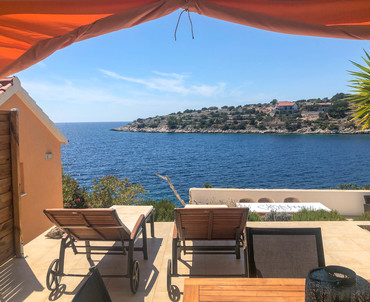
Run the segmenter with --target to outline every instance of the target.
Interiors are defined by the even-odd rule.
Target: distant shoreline
[[[219,108],[215,106],[199,109],[187,109],[182,112],[172,113],[165,115],[146,118],[139,118],[132,122],[113,129],[115,131],[157,133],[196,133],[219,134],[362,134],[370,134],[370,128],[362,131],[360,125],[354,122],[354,110],[348,100],[350,94],[338,93],[330,99],[326,98],[322,99],[298,100],[294,102],[279,102],[275,99],[269,103],[240,105],[236,107],[226,105]]]
[[[326,130],[318,129],[313,131],[310,129],[305,129],[303,128],[293,132],[286,131],[281,129],[277,130],[272,129],[268,130],[248,129],[250,130],[226,130],[216,129],[218,130],[210,129],[195,129],[189,130],[177,129],[171,130],[163,128],[158,129],[148,128],[138,128],[130,126],[121,127],[110,129],[112,131],[132,132],[155,133],[187,133],[210,134],[348,134],[353,134],[366,135],[370,134],[370,129],[368,130],[362,131],[350,129],[347,131],[336,131],[325,129]]]

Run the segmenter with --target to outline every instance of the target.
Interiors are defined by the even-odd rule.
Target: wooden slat
[[[9,135],[10,133],[9,128],[10,130],[9,125],[9,121],[0,121],[0,135]]]
[[[116,241],[121,240],[121,236],[125,239],[129,239],[131,234],[130,230],[118,220],[115,210],[111,209],[45,209],[44,212],[53,223],[64,230],[71,233],[74,238],[78,240],[94,240],[99,241],[103,240]]]
[[[11,186],[11,165],[10,136],[9,111],[0,111],[0,264],[5,262],[8,259],[15,255],[14,253],[13,212]]]
[[[200,301],[199,298],[199,287],[197,286],[191,286],[185,285],[184,287],[184,291],[183,302],[193,302]]]
[[[14,241],[15,255],[18,257],[22,257],[22,244],[20,222],[20,198],[21,194],[20,171],[20,162],[19,139],[19,111],[16,109],[12,109],[10,113],[10,134],[11,156],[12,184],[13,206],[13,217],[14,225],[13,223],[14,233]]]
[[[1,238],[13,232],[13,221],[12,219],[0,224],[0,241],[1,239]]]
[[[1,135],[0,137],[0,141],[2,145],[6,145],[9,144],[10,146],[10,135]]]
[[[6,192],[8,193],[0,194],[0,209],[5,207],[9,207],[11,205],[12,197],[12,193],[10,192]]]
[[[237,208],[204,208],[200,209],[192,208],[185,208],[183,209],[176,209],[176,219],[177,225],[180,235],[180,239],[184,239],[182,230],[185,229],[185,240],[235,240],[237,231],[241,233],[246,223],[247,209]]]
[[[192,279],[185,279],[184,288],[184,302],[191,301],[251,301],[255,302],[262,301],[269,301],[273,302],[278,301],[299,301],[303,302],[305,297],[305,279],[273,279],[263,278],[259,279],[239,278],[194,278]]]
[[[5,208],[11,208],[12,206],[12,200],[10,197],[10,199],[2,201],[0,201],[0,210],[4,209]],[[12,193],[10,192],[9,192],[10,194]]]
[[[241,285],[241,286],[248,285],[276,285],[281,286],[290,285],[305,285],[305,279],[299,278],[189,278],[185,280],[185,284],[190,285],[216,285],[220,286],[224,285],[228,286]]]
[[[291,290],[287,290],[284,286],[280,286],[281,290],[273,290],[273,291],[265,289],[256,290],[252,287],[247,287],[243,290],[239,291],[235,289],[230,285],[228,290],[204,290],[200,286],[200,294],[206,296],[229,296],[257,297],[261,296],[266,297],[274,297],[278,296],[281,297],[285,296],[298,297],[302,296],[302,292],[298,290],[293,291]],[[302,287],[301,290],[305,288]]]
[[[5,163],[7,164],[0,164],[0,179],[6,178],[11,176],[11,167],[10,163]]]
[[[14,255],[14,242],[13,233],[11,233],[5,236],[6,237],[1,238],[0,243],[0,264],[3,263]]]
[[[10,162],[10,149],[6,149],[8,150],[1,150],[0,153],[0,164],[5,164]]]
[[[77,225],[79,226],[73,225],[62,225],[64,226],[59,228],[70,229],[94,229],[90,226],[85,226]],[[102,229],[100,230],[109,229],[123,229],[123,227],[121,226],[96,226],[93,228]]]
[[[301,291],[303,286],[303,284],[301,285],[248,285],[214,285],[216,286],[210,285],[204,285],[200,286],[202,292],[211,291],[215,292],[222,291],[226,291],[230,290],[235,291],[235,290],[248,291],[252,290],[257,291],[282,291],[280,290],[287,291]]]
[[[206,302],[227,302],[231,301],[240,302],[272,302],[304,302],[305,299],[304,294],[300,297],[272,297],[274,298],[268,297],[255,297],[246,299],[246,297],[242,296],[217,296],[219,297],[211,296],[200,296],[200,299],[195,301]]]
[[[0,112],[0,121],[9,121],[9,112]]]
[[[3,223],[7,221],[12,219],[12,208],[10,207],[6,207],[2,209],[0,209],[0,223]]]
[[[10,145],[9,141],[5,141],[5,142],[0,139],[0,150],[5,150],[10,149]],[[0,136],[0,138],[3,137],[5,136]]]
[[[213,222],[213,212],[209,212],[208,222],[208,226],[207,229],[208,227],[207,237],[208,237],[207,239],[211,240],[212,238]]]
[[[0,179],[0,194],[3,194],[9,192],[11,189],[11,184],[12,180],[11,177],[6,177],[8,178]]]

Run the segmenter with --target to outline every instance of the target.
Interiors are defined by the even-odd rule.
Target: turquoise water
[[[182,198],[188,200],[189,187],[203,187],[207,181],[215,187],[317,189],[334,187],[344,183],[370,184],[370,135],[328,135],[230,134],[179,134],[157,133],[135,133],[110,131],[111,128],[122,126],[123,122],[114,123],[61,123],[57,125],[69,140],[69,144],[62,147],[62,162],[67,173],[71,173],[82,185],[91,186],[92,179],[110,174],[123,178],[128,177],[132,182],[142,184],[146,190],[150,191],[147,197],[158,200],[165,198],[179,204],[167,182],[159,178],[154,174],[168,175]]]

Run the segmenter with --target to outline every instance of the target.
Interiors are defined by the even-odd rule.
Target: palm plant
[[[350,75],[354,76],[356,78],[349,81],[353,84],[348,86],[352,88],[353,93],[348,99],[353,103],[352,107],[356,108],[355,109],[352,120],[355,121],[357,126],[361,126],[362,130],[365,130],[366,128],[370,128],[370,58],[369,54],[365,50],[366,57],[362,57],[366,64],[361,65],[352,61],[350,62],[360,69],[360,71],[349,71]]]

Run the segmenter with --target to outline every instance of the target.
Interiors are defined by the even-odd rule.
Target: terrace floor
[[[58,257],[60,240],[46,239],[43,234],[24,247],[25,258],[12,259],[0,267],[0,301],[71,301],[84,279],[80,277],[63,277],[58,291],[54,292],[47,290],[45,283],[47,270],[52,260]],[[358,275],[370,280],[370,232],[357,225],[366,225],[370,226],[370,222],[344,221],[346,222],[248,222],[248,226],[257,227],[321,227],[322,231],[326,262],[327,265],[340,265],[353,269]],[[167,222],[155,223],[156,238],[148,237],[149,259],[144,261],[141,252],[135,252],[134,258],[140,262],[141,276],[138,292],[134,295],[130,293],[129,279],[117,278],[103,278],[113,301],[170,301],[166,291],[166,280],[167,262],[171,255],[173,223]],[[220,255],[214,256],[194,255],[183,257],[184,263],[179,262],[179,273],[208,274],[214,274],[243,273],[243,260],[236,260],[234,255]],[[122,274],[126,266],[126,256],[96,256],[92,258],[102,274]],[[85,274],[88,272],[89,264],[84,255],[74,255],[69,248],[66,253],[65,272]],[[184,278],[173,278],[172,284],[178,286],[179,290],[183,291]]]

